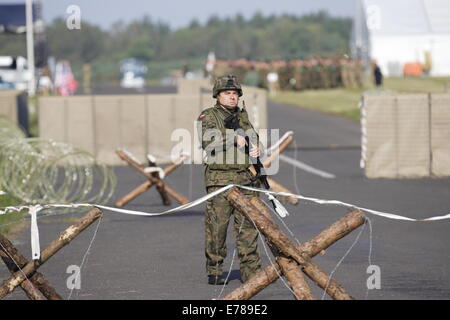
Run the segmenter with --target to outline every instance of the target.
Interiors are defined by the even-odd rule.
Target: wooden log
[[[28,280],[21,283],[21,287],[27,296],[30,300],[45,300],[45,298],[40,291],[35,288],[31,283],[30,285],[31,279],[28,279]],[[12,260],[8,255],[4,249],[0,248],[0,257],[5,265],[9,270],[12,273],[17,272],[15,271],[19,270]],[[4,237],[1,235],[0,233],[0,237]]]
[[[42,274],[36,271],[29,279],[30,281],[25,281],[20,284],[22,288],[30,299],[34,299],[39,300],[43,299],[56,300],[62,300],[62,298],[48,282]],[[0,251],[0,255],[3,261],[12,274],[19,271],[19,267],[22,268],[29,262],[27,260],[7,238],[0,234],[0,242],[1,246]],[[40,291],[39,294],[33,293],[30,294],[30,290],[34,292],[36,290]]]
[[[23,281],[20,285],[20,286],[24,291],[29,299],[32,300],[47,300],[46,298],[40,290],[34,286],[30,280],[30,279]]]
[[[272,243],[278,250],[286,256],[295,259],[302,266],[304,262],[304,259],[301,254],[286,235],[283,233],[273,221],[269,220],[263,215],[258,212],[259,211],[236,187],[232,187],[225,195],[226,199],[231,202],[233,206],[246,216],[249,220],[253,222],[264,235],[268,241]]]
[[[168,206],[172,203],[171,202],[165,189],[164,183],[163,185],[158,185],[156,186],[157,190],[160,195],[164,205]],[[154,172],[150,173],[155,179],[161,180],[161,178],[158,172]],[[156,167],[156,163],[152,161],[149,158],[149,166],[152,167]]]
[[[47,300],[46,299],[42,293],[31,283],[31,278],[30,278],[20,284],[20,286],[25,293],[28,298],[28,299],[33,300]],[[0,257],[11,273],[13,273],[18,270],[19,270],[7,253],[0,248]]]
[[[306,259],[310,258],[305,255],[305,261],[308,261],[303,266],[302,271],[322,289],[326,291],[326,292],[332,299],[337,300],[353,300],[354,298],[348,294],[346,290],[338,283],[334,280],[330,278],[328,274],[323,271],[317,264],[310,260],[306,260]]]
[[[166,177],[167,176],[172,173],[172,172],[183,164],[185,160],[189,158],[189,156],[187,155],[182,155],[176,162],[169,166],[164,169],[163,168]],[[177,193],[169,187],[168,187],[166,183],[166,193],[167,192],[173,197],[181,204],[185,204],[189,202],[189,200],[185,197]],[[171,192],[167,191],[168,188]]]
[[[269,241],[269,245],[276,258],[277,256],[277,262],[283,274],[286,278],[290,285],[294,293],[295,299],[300,300],[315,300],[312,292],[296,262],[281,255],[280,255],[278,250],[272,246]],[[250,203],[258,209],[260,214],[264,215],[268,220],[274,222],[272,217],[269,211],[265,205],[261,201],[258,197],[253,197],[255,198],[250,199]]]
[[[0,299],[3,299],[6,295],[10,293],[28,277],[32,274],[50,258],[62,248],[69,243],[96,220],[101,217],[102,213],[97,207],[88,212],[85,216],[80,219],[61,233],[59,237],[48,245],[45,249],[41,251],[41,256],[39,260],[29,262],[23,267],[21,271],[17,272],[10,278],[4,281],[0,287]]]
[[[295,194],[293,192],[282,185],[273,179],[269,178],[267,178],[269,184],[272,190],[276,192],[283,192]],[[284,196],[279,196],[282,198],[289,202],[289,203],[293,205],[297,205],[299,201],[299,199],[294,197]]]
[[[171,196],[177,201],[181,204],[185,204],[189,202],[189,200],[185,197],[179,194],[174,190],[166,185],[165,185],[163,181],[154,177],[149,173],[145,172],[144,168],[143,168],[136,162],[131,159],[123,152],[119,150],[115,151],[121,159],[125,161],[131,166],[141,173],[146,176],[148,180],[158,187],[162,188]]]
[[[166,192],[178,202],[183,205],[189,203],[189,200],[184,196],[178,193],[166,184],[165,187]]]
[[[350,212],[329,227],[313,238],[307,242],[298,247],[299,251],[311,257],[313,257],[325,250],[333,244],[347,235],[365,223],[365,217],[359,210],[355,210]]]
[[[279,265],[276,263],[270,265],[256,273],[253,277],[236,289],[224,297],[219,300],[248,300],[274,282],[278,279],[278,277],[282,272]],[[275,277],[272,275],[275,274]]]
[[[321,252],[359,227],[364,224],[365,218],[358,209],[349,213],[338,221],[323,231],[314,238],[298,247],[299,251],[311,258]],[[241,286],[223,298],[225,300],[246,300],[250,299],[265,288],[278,279],[278,275],[282,272],[277,265],[270,265],[263,269]]]
[[[136,198],[140,195],[144,193],[154,185],[153,183],[147,180],[143,183],[121,198],[115,202],[115,205],[120,208],[124,206],[126,204]]]
[[[185,160],[186,160],[190,157],[187,155],[182,155],[177,161],[167,167],[162,170],[164,170],[165,176],[167,176],[172,173],[172,172],[183,164]]]
[[[229,190],[225,196],[233,205],[237,209],[255,224],[259,230],[263,233],[267,240],[271,242],[278,250],[288,257],[293,259],[301,266],[304,273],[312,280],[322,288],[334,299],[339,300],[348,300],[352,298],[345,290],[342,286],[335,281],[329,278],[325,272],[324,272],[307,257],[302,254],[284,233],[280,230],[276,224],[269,220],[263,215],[259,213],[257,208],[244,196],[235,187]],[[266,209],[265,205],[263,203],[264,209]]]
[[[316,300],[308,284],[307,283],[302,271],[299,268],[298,264],[294,261],[285,257],[281,256],[277,258],[277,262],[281,269],[283,274],[286,278],[294,293],[294,297],[298,300]]]
[[[156,188],[161,197],[163,204],[167,206],[171,205],[171,201],[168,196],[166,188],[166,187],[165,183],[163,186],[156,186]]]
[[[124,196],[120,199],[116,201],[115,205],[120,208],[140,195],[144,193],[154,185],[151,181],[148,180],[143,183]],[[189,157],[185,155],[179,158],[176,162],[169,166],[163,169],[166,177],[170,174],[176,169],[182,165],[184,161]]]
[[[272,190],[276,192],[285,192],[294,194],[294,192],[293,192],[276,181],[274,179],[267,177],[267,180]],[[281,197],[293,205],[297,205],[299,201],[299,199],[294,197],[285,196],[281,196]],[[256,172],[254,168],[250,166],[249,171],[255,176],[256,176]]]
[[[295,300],[315,300],[311,290],[303,274],[300,270],[298,265],[295,261],[288,258],[282,255],[270,242],[266,241],[276,260],[277,270],[278,274],[283,274],[290,286],[294,296]]]
[[[285,277],[289,284],[293,293],[294,298],[297,300],[315,300],[311,290],[303,274],[300,270],[297,263],[293,260],[287,258],[280,253],[279,250],[266,240],[266,243],[272,252],[272,253],[276,259],[276,270],[277,274],[281,274]]]
[[[266,168],[270,167],[272,163],[281,153],[285,151],[285,150],[293,141],[294,140],[292,136],[288,136],[280,145],[280,146],[273,151],[263,162],[264,167]]]
[[[124,153],[123,151],[117,150],[116,152],[120,158],[126,162],[142,174],[146,176],[148,180],[158,187],[164,188],[164,184],[161,180],[156,178],[150,173],[145,172],[144,168],[138,163],[133,160]]]
[[[263,162],[263,167],[267,168],[271,166],[273,160],[277,157],[291,144],[293,140],[293,136],[288,136],[280,145],[280,146],[271,153]],[[281,192],[294,193],[279,183],[272,179],[268,177],[267,179],[272,190],[277,192]],[[293,205],[298,205],[299,199],[292,197],[286,197],[282,196],[284,199]],[[256,172],[253,166],[249,168],[250,172],[256,177]]]

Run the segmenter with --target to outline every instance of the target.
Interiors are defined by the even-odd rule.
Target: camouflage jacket
[[[204,160],[205,172],[205,183],[206,187],[215,186],[224,186],[230,184],[237,184],[246,185],[251,184],[252,175],[248,169],[252,165],[244,149],[237,147],[236,140],[236,135],[232,129],[226,129],[224,121],[227,117],[234,113],[238,113],[240,125],[246,133],[253,133],[252,141],[258,141],[257,135],[250,122],[246,111],[237,107],[231,111],[217,104],[216,106],[203,110],[197,121],[201,121],[201,133],[199,132],[202,147],[206,153],[206,159]]]

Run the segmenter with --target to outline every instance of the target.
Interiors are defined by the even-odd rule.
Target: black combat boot
[[[221,285],[228,284],[228,281],[221,275],[209,275],[208,278],[208,284],[213,285]]]

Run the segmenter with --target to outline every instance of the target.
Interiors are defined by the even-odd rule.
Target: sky
[[[153,21],[161,21],[167,23],[174,29],[186,26],[195,18],[202,23],[206,22],[209,17],[214,14],[222,18],[233,16],[238,13],[249,19],[257,10],[264,15],[289,13],[299,15],[318,11],[324,9],[334,16],[353,17],[354,13],[356,0],[247,0],[227,0],[222,2],[207,0],[165,0],[161,1],[151,0],[41,0],[43,4],[43,13],[45,22],[50,22],[57,17],[68,17],[66,10],[71,5],[78,5],[81,11],[81,22],[86,21],[96,24],[107,30],[113,23],[120,20],[127,22],[140,18],[145,15],[150,16]],[[0,0],[0,4],[13,3],[24,3],[26,0]]]

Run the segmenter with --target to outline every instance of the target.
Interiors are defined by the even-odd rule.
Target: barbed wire
[[[92,155],[76,148],[69,144],[48,139],[32,138],[26,138],[24,133],[15,125],[4,119],[0,118],[0,190],[28,204],[49,203],[68,203],[79,202],[106,203],[113,194],[116,184],[116,178],[114,172],[105,165],[97,162]]]

